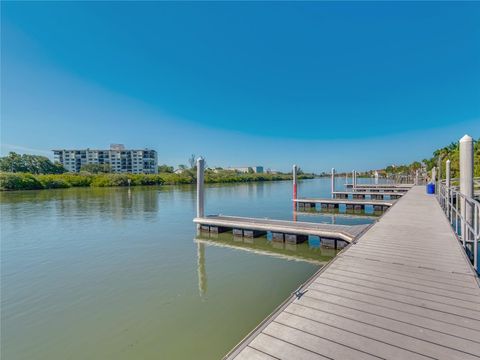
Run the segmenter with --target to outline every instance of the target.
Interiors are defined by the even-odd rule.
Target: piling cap
[[[472,136],[471,138],[470,136],[466,134],[466,135],[463,136],[460,140],[460,142],[473,142]]]

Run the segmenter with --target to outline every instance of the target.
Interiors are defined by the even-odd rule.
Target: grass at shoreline
[[[192,172],[186,172],[182,174],[167,173],[153,174],[75,174],[71,173],[57,174],[5,173],[7,172],[0,172],[0,191],[52,189],[76,187],[105,187],[128,186],[130,181],[130,186],[164,185],[192,184],[196,182],[196,178]],[[212,172],[205,172],[205,183],[227,183],[244,182],[273,181],[292,180],[291,174],[240,174],[229,172],[216,173]],[[306,174],[298,176],[304,179],[313,178],[313,175]]]

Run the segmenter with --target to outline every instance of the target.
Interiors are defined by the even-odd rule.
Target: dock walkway
[[[424,187],[412,187],[377,223],[321,270],[303,287],[299,298],[293,296],[284,303],[228,355],[227,359],[473,359],[480,359],[480,289],[478,280],[436,199],[432,196],[426,195]]]

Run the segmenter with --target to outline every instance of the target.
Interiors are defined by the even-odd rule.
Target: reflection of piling
[[[205,261],[205,245],[200,243],[197,243],[197,262],[198,282],[199,294],[202,298],[205,294],[206,296],[207,288],[207,281]]]

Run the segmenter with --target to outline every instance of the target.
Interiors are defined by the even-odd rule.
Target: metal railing
[[[437,198],[458,238],[461,242],[476,272],[480,274],[478,259],[479,255],[478,250],[478,244],[480,240],[480,230],[479,226],[480,220],[480,202],[472,198],[466,196],[460,192],[458,186],[453,186],[447,187],[444,181],[438,182]]]

